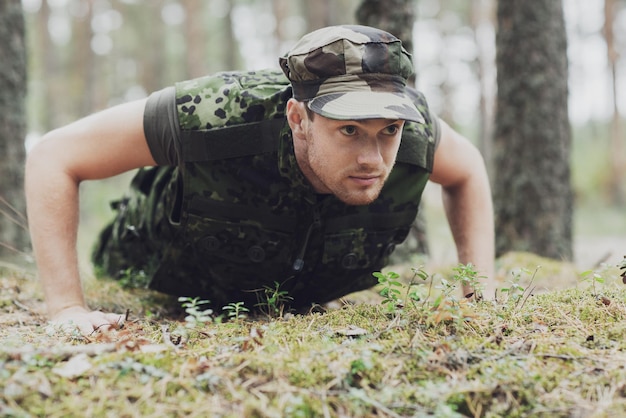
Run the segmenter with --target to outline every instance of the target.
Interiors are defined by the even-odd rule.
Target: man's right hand
[[[66,332],[70,332],[78,329],[82,335],[89,336],[95,332],[106,331],[113,329],[118,329],[124,322],[124,315],[110,313],[106,313],[99,311],[91,311],[81,306],[74,306],[63,309],[51,317],[49,324],[56,328],[60,328]]]

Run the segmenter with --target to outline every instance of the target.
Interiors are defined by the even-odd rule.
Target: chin
[[[353,194],[341,196],[337,196],[337,198],[347,205],[356,206],[361,206],[368,205],[375,201],[379,195],[379,191],[374,194],[368,194],[364,193],[360,194]]]

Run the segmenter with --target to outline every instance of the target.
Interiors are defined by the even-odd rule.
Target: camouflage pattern
[[[378,199],[368,206],[347,206],[331,195],[318,195],[310,186],[297,166],[290,129],[285,121],[286,102],[293,95],[288,81],[279,71],[225,73],[177,84],[177,101],[184,160],[177,168],[162,167],[145,170],[138,175],[155,181],[148,189],[141,179],[134,182],[132,192],[115,222],[108,229],[108,242],[102,246],[111,255],[101,266],[112,275],[131,265],[144,272],[151,288],[175,295],[196,296],[211,300],[215,307],[241,301],[252,308],[262,297],[264,287],[274,287],[275,282],[293,298],[292,307],[308,307],[313,303],[323,303],[351,292],[371,287],[377,282],[371,273],[382,268],[396,245],[404,240],[416,215],[421,195],[433,164],[434,144],[430,115],[422,95],[412,91],[416,105],[425,116],[424,124],[406,122],[397,162]]]
[[[175,185],[178,172],[174,167],[159,167],[139,170],[132,180],[129,191],[125,197],[111,204],[112,208],[117,211],[117,216],[101,233],[92,253],[92,259],[95,266],[112,277],[129,280],[134,287],[148,287],[150,275],[159,265],[160,257],[168,241],[173,238],[174,231],[169,221],[169,212],[172,205],[171,199],[175,194],[169,189]]]
[[[295,98],[302,101],[307,101],[311,110],[331,119],[350,120],[377,118],[402,119],[423,123],[424,119],[406,93],[406,80],[414,73],[410,54],[403,48],[400,40],[389,33],[370,27],[354,25],[346,25],[323,28],[305,35],[279,62],[283,71],[292,83]]]

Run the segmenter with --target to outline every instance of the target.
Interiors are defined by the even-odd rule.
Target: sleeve
[[[180,131],[176,103],[175,92],[175,88],[172,86],[153,93],[148,98],[144,112],[143,124],[144,126],[144,133],[152,156],[158,165],[178,165],[180,161],[181,150]]]
[[[432,125],[432,131],[435,145],[435,149],[437,148],[440,142],[441,130],[439,117],[433,114]]]

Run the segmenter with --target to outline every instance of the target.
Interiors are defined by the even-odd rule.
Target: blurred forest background
[[[359,0],[22,0],[27,45],[28,93],[26,102],[27,122],[27,148],[45,132],[112,105],[141,97],[177,81],[223,70],[277,67],[277,60],[302,34],[326,25],[356,23]],[[595,263],[610,256],[621,258],[626,248],[625,184],[626,164],[626,0],[563,0],[568,47],[569,73],[569,118],[572,130],[571,169],[575,205],[574,220],[575,254],[580,263]],[[496,0],[415,0],[413,4],[415,13],[411,36],[417,87],[425,93],[433,110],[479,146],[491,168],[496,94]],[[105,202],[118,195],[126,178],[85,186],[82,209],[83,245],[92,240],[96,228],[112,215]],[[450,236],[445,228],[436,188],[429,187],[426,198],[426,213],[432,257],[443,263],[454,257]]]

